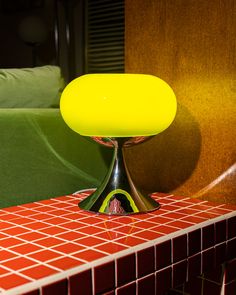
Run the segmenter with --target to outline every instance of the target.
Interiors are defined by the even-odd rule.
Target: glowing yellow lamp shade
[[[173,91],[169,85],[161,79],[151,75],[135,74],[88,74],[75,79],[67,85],[62,94],[60,105],[61,113],[65,121],[71,129],[82,135],[89,136],[123,137],[148,136],[158,134],[167,128],[172,122],[176,113],[176,99]]]

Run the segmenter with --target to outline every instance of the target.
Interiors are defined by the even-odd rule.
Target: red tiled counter
[[[157,199],[161,205],[161,209],[143,215],[139,214],[130,216],[115,216],[97,215],[80,210],[77,205],[79,200],[83,199],[88,193],[81,193],[3,209],[0,210],[0,294],[56,295],[101,294],[133,295],[154,294],[161,295],[168,289],[180,286],[184,283],[193,281],[200,275],[211,271],[228,261],[223,281],[222,294],[229,295],[236,293],[236,206],[221,204],[216,204],[200,200],[164,194],[153,194],[153,198]]]

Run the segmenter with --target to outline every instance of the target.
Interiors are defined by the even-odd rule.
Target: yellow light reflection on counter
[[[175,117],[177,105],[175,95],[170,86],[160,78],[151,75],[137,74],[87,74],[75,79],[67,85],[62,94],[60,104],[61,113],[64,120],[71,129],[85,136],[125,137],[144,136],[149,136],[157,134],[163,131],[171,124]]]

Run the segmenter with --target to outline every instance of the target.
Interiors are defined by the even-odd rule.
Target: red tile
[[[101,220],[101,219],[94,216],[95,217],[90,216],[92,217],[83,217],[85,216],[78,213],[69,213],[63,216],[66,218],[74,221],[78,221],[82,222],[87,225],[89,224],[94,225],[96,223],[100,222]]]
[[[65,196],[57,197],[57,200],[60,201],[65,202],[70,201],[75,199],[73,196],[69,195],[67,196]]]
[[[158,226],[152,229],[152,230],[160,233],[167,234],[174,232],[178,230],[178,228],[173,227],[166,225],[161,225],[159,226]]]
[[[107,231],[102,232],[96,235],[96,237],[104,239],[107,241],[111,240],[109,241],[111,241],[127,236],[124,234],[120,233],[116,231],[107,230]]]
[[[15,236],[28,232],[28,230],[24,228],[19,226],[14,226],[16,227],[9,228],[5,230],[3,230],[3,233],[10,235]]]
[[[19,238],[20,238],[26,241],[33,241],[47,237],[46,235],[36,232],[28,232],[28,233],[20,235]]]
[[[205,219],[200,217],[194,216],[188,216],[186,217],[181,219],[182,221],[186,221],[194,224],[197,224],[205,221]]]
[[[87,295],[92,295],[92,276],[90,268],[89,270],[87,270],[72,276],[69,279],[69,285],[70,295],[76,295],[80,294]]]
[[[211,269],[215,267],[215,248],[213,247],[211,248],[210,248],[202,252],[202,272],[206,272],[211,270]]]
[[[104,257],[106,256],[106,254],[92,249],[87,249],[89,250],[85,250],[78,253],[73,254],[72,256],[86,261],[89,262],[91,262]]]
[[[117,218],[116,217],[115,221],[121,223],[122,225],[126,224],[130,224],[134,222],[135,221],[137,220],[129,216],[122,216]]]
[[[100,239],[96,237],[88,236],[90,237],[85,237],[78,239],[73,242],[78,243],[82,245],[90,247],[102,244],[103,242],[104,244],[104,240]]]
[[[18,245],[23,243],[23,241],[19,239],[11,237],[8,238],[0,240],[0,246],[4,248],[10,248],[10,247]]]
[[[60,217],[53,217],[55,218],[51,218],[47,220],[47,222],[53,225],[58,225],[68,222],[68,219]]]
[[[226,250],[227,248],[226,254],[227,260],[230,260],[235,258],[236,241],[236,238],[230,240],[227,242],[227,246]]]
[[[187,260],[186,260],[173,264],[173,287],[178,286],[184,283],[187,279]]]
[[[172,195],[168,195],[167,198],[171,200],[176,200],[174,201],[179,200],[177,201],[181,200],[185,200],[183,201],[187,200],[188,202],[189,198],[185,196],[181,196],[170,194]]]
[[[96,267],[94,269],[94,288],[95,294],[102,293],[106,292],[110,290],[113,290],[115,286],[115,266],[113,261]]]
[[[5,213],[0,215],[0,220],[3,221],[11,221],[19,217],[17,214]]]
[[[189,207],[189,202],[185,202],[183,198],[182,202],[181,200],[179,200],[176,202],[172,204],[175,205],[181,208],[180,209],[180,210],[184,208]],[[178,211],[179,213],[179,208]]]
[[[148,240],[153,240],[162,236],[163,236],[163,234],[153,231],[149,230],[146,230],[139,232],[134,235],[137,237],[138,237]]]
[[[155,251],[154,247],[149,247],[149,248],[141,250],[137,252],[137,272],[138,278],[153,273],[155,270]]]
[[[81,232],[82,230],[82,228],[86,226],[86,225],[80,222],[73,221],[69,221],[71,222],[64,223],[60,225],[60,226],[64,228],[74,230],[78,230],[78,228]]]
[[[37,264],[34,261],[24,257],[17,257],[17,258],[9,260],[5,262],[2,262],[2,265],[9,268],[13,270],[18,270]]]
[[[137,290],[137,295],[154,294],[155,294],[155,275],[153,274],[151,275],[150,275],[138,280],[137,283],[138,285]]]
[[[225,204],[221,205],[221,208],[230,210],[231,211],[236,211],[236,205],[232,204]]]
[[[202,228],[202,248],[203,250],[213,246],[215,243],[215,229],[214,224],[211,224]]]
[[[63,216],[68,213],[70,213],[66,210],[61,209],[57,209],[55,210],[51,210],[50,213],[51,214],[55,216]]]
[[[129,255],[128,255],[118,258],[116,262],[116,266],[117,284],[119,286],[121,286],[136,279],[136,259],[135,254],[131,254]]]
[[[0,250],[0,262],[2,262],[2,261],[10,259],[17,256],[18,255],[14,254],[13,253],[6,250]]]
[[[40,229],[37,231],[41,232],[51,235],[55,235],[61,233],[63,233],[67,232],[66,229],[60,228],[62,227],[55,226],[51,226],[46,228]]]
[[[189,256],[199,253],[201,250],[201,229],[196,229],[198,230],[194,230],[188,233],[188,252]]]
[[[83,228],[80,228],[78,227],[79,232],[85,233],[89,235],[97,234],[105,230],[100,228],[99,228],[95,226],[87,226]]]
[[[4,269],[1,265],[0,268],[0,276],[4,275],[10,272],[9,271],[9,270],[5,268]]]
[[[174,238],[173,237],[172,244],[172,248],[173,262],[176,262],[185,259],[187,256],[187,235],[185,234]]]
[[[159,224],[164,224],[172,221],[172,218],[168,218],[163,216],[155,216],[151,218],[150,217],[150,221],[156,224],[156,225]]]
[[[12,224],[4,221],[0,221],[0,229],[3,230],[8,228],[12,228],[14,226]]]
[[[68,283],[66,279],[60,281],[58,281],[54,283],[47,285],[43,287],[42,288],[42,293],[40,294],[45,295],[59,294],[62,295],[68,295]]]
[[[20,254],[27,254],[32,253],[34,252],[42,249],[42,247],[34,245],[35,244],[28,243],[27,244],[23,244],[18,246],[12,247],[11,250]]]
[[[117,293],[115,294],[120,295],[134,295],[138,294],[136,292],[136,283],[134,282],[130,284],[128,284],[119,288],[118,287],[116,291]]]
[[[216,244],[218,244],[226,241],[226,220],[221,220],[223,221],[216,222],[215,225],[215,234]]]
[[[56,206],[57,210],[60,209],[66,209],[66,211],[69,206],[70,208],[70,203],[61,202],[57,202]],[[58,201],[58,198],[54,199]],[[55,209],[55,206],[54,207]]]
[[[205,211],[206,212],[200,212],[194,215],[197,217],[198,217],[202,218],[206,220],[217,217],[218,215]]]
[[[227,226],[228,230],[227,237],[229,239],[235,238],[236,236],[236,216],[229,218],[227,222]]]
[[[32,222],[31,220],[31,223],[26,225],[26,227],[33,230],[37,230],[45,228],[47,228],[50,226],[46,223],[37,221],[38,222]]]
[[[179,206],[173,205],[168,205],[164,204],[163,206],[162,204],[162,209],[167,210],[171,212],[171,211],[175,211],[179,209]]]
[[[150,229],[156,226],[156,224],[152,222],[146,221],[138,221],[140,222],[136,222],[134,223],[135,227],[138,227],[144,229]]]
[[[191,206],[192,209],[195,209],[201,211],[201,212],[204,211],[211,209],[211,207],[204,204],[199,204]]]
[[[187,215],[187,216],[192,215],[193,215],[199,212],[198,210],[190,208],[183,208],[181,209],[180,209],[176,212],[181,213]]]
[[[176,227],[180,229],[184,229],[189,227],[193,225],[194,224],[192,224],[188,222],[186,222],[182,220],[177,220],[179,221],[174,221],[167,224],[170,226]]]
[[[164,217],[170,218],[174,220],[180,219],[185,217],[186,215],[182,213],[176,212],[167,211],[169,212],[165,214],[164,213]]]
[[[76,267],[82,264],[84,264],[85,263],[76,259],[74,259],[70,257],[63,257],[61,258],[60,258],[50,262],[48,262],[48,264],[54,267],[58,268],[62,270],[67,270],[71,268]]]
[[[219,215],[223,215],[228,213],[230,212],[226,209],[220,208],[214,208],[207,211],[208,212]]]
[[[45,247],[51,247],[64,243],[64,241],[60,239],[53,237],[47,237],[49,238],[45,238],[37,241],[37,244]]]
[[[18,206],[21,208],[27,208],[32,209],[44,207],[42,206],[36,202],[32,203],[29,203]]]
[[[44,200],[39,201],[36,203],[41,204],[48,205],[52,205],[52,206],[57,204],[58,202],[58,201],[51,199],[46,199]]]
[[[5,289],[6,290],[22,285],[27,283],[31,281],[19,275],[13,274],[9,274],[9,275],[1,277],[0,278],[0,284],[1,288]]]
[[[158,270],[165,267],[169,266],[171,263],[172,249],[172,245],[171,240],[168,240],[166,241],[156,245],[156,269]]]
[[[201,270],[202,262],[201,253],[194,255],[188,258],[188,280],[189,280],[194,277],[199,276],[201,274]]]
[[[86,236],[87,237],[86,235],[78,232],[71,231],[67,231],[62,233],[61,233],[57,235],[57,238],[63,239],[68,241],[72,241],[80,239]]]
[[[12,213],[17,212],[23,210],[21,206],[14,206],[10,207],[2,209],[2,211],[7,212],[14,212]]]
[[[3,239],[7,238],[9,236],[6,234],[0,233],[0,240]]]
[[[41,264],[34,267],[28,268],[28,269],[21,272],[23,274],[33,279],[41,279],[41,278],[49,276],[58,272],[58,271],[52,268],[47,267],[49,266],[41,265]]]
[[[215,252],[216,266],[220,265],[226,261],[226,243],[222,243],[216,246],[215,247]]]
[[[136,227],[131,224],[132,225],[128,225],[122,226],[118,228],[117,227],[115,231],[118,232],[126,234],[133,234],[141,230],[141,228]]]
[[[163,205],[166,205],[175,203],[175,200],[174,199],[166,198],[161,198],[158,200],[161,204],[163,208]]]
[[[38,212],[36,212],[32,210],[27,209],[23,209],[23,210],[17,212],[17,215],[19,215],[23,217],[27,217],[27,216],[31,217],[33,215],[37,213]]]
[[[41,251],[28,255],[29,257],[37,260],[43,262],[45,262],[49,260],[53,260],[52,259],[60,257],[60,254],[51,250],[46,249]]]
[[[101,222],[97,224],[96,225],[107,230],[111,230],[119,228],[120,226],[124,226],[122,224],[111,220],[107,220],[103,222]]]
[[[65,254],[70,254],[81,251],[82,250],[86,248],[82,246],[77,244],[68,242],[69,243],[65,243],[61,245],[54,247],[53,248],[54,251],[58,251]]]
[[[130,246],[135,246],[145,242],[145,240],[143,239],[130,236],[127,236],[123,238],[117,240],[117,242],[123,245],[129,246],[132,247]]]
[[[14,220],[15,225],[23,225],[33,222],[33,220],[29,218],[24,217],[20,217],[15,219]]]
[[[126,249],[128,248],[124,246],[116,243],[110,242],[103,244],[95,247],[95,249],[97,249],[101,251],[105,252],[109,254],[117,253],[118,252]]]
[[[50,212],[48,211],[53,210],[53,208],[49,206],[44,205],[46,206],[44,206],[39,204],[33,203],[29,203],[31,204],[28,204],[30,209],[34,209],[33,210],[35,213],[36,215],[39,211],[39,213],[46,212]]]
[[[206,202],[207,201],[199,200],[201,199],[192,198],[188,198],[184,200],[186,201],[184,202],[188,202],[192,204],[198,204],[202,203],[202,204]]]
[[[165,294],[163,293],[172,287],[172,268],[170,267],[166,268],[164,268],[164,269],[157,272],[156,273],[156,290],[158,290],[159,294]]]

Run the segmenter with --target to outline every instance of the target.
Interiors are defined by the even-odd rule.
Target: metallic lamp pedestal
[[[139,213],[144,213],[158,209],[160,204],[147,195],[142,194],[135,186],[131,178],[123,156],[123,149],[128,146],[141,142],[147,139],[147,137],[123,138],[115,138],[93,137],[94,140],[104,145],[115,148],[112,163],[108,173],[98,189],[84,200],[79,203],[79,207],[82,209],[93,212],[114,215],[125,215]]]

